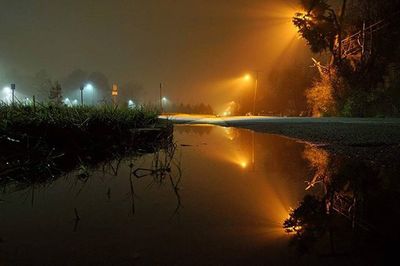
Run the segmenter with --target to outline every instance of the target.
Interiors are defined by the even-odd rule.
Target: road
[[[177,115],[165,116],[160,116],[161,119],[166,119],[177,124],[206,124],[230,127],[237,127],[250,129],[259,132],[275,134],[310,142],[331,144],[368,146],[389,145],[395,145],[400,144],[400,119],[396,118],[322,118],[300,117],[276,117],[244,116],[222,117],[198,115]]]

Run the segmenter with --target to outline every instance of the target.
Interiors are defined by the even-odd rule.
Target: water
[[[370,220],[357,219],[358,212],[351,211],[352,202],[345,204],[343,200],[359,198],[353,182],[348,181],[338,184],[328,181],[350,171],[352,176],[372,174],[367,168],[342,157],[331,154],[324,149],[277,136],[230,128],[203,126],[176,126],[174,132],[176,146],[165,152],[117,160],[100,165],[92,171],[89,177],[77,177],[78,170],[45,185],[19,184],[4,185],[0,198],[0,259],[2,265],[201,265],[207,264],[278,265],[314,265],[331,263],[352,264],[363,263],[355,250],[364,245],[348,245],[348,239],[353,239],[354,228],[362,227],[357,234],[366,241],[363,228],[371,225]],[[339,198],[345,213],[335,216],[335,240],[332,248],[332,234],[313,234],[315,241],[307,238],[307,233],[316,228],[308,228],[295,243],[296,234],[284,232],[283,223],[289,216],[290,210],[298,207],[305,195],[310,194],[321,197],[330,193],[334,195],[333,204],[339,211]],[[390,166],[378,164],[372,169],[379,169],[379,175],[396,176],[397,172]],[[390,206],[399,200],[395,188]],[[364,211],[361,216],[371,217],[379,213]],[[310,243],[318,243],[306,252],[302,248]],[[392,207],[390,215],[396,215],[397,207]],[[313,179],[316,185],[307,189]],[[325,220],[318,220],[318,224],[325,224]],[[371,257],[379,258],[375,251]],[[384,182],[393,182],[389,177]],[[354,221],[361,226],[354,226]],[[332,233],[332,226],[327,232]]]

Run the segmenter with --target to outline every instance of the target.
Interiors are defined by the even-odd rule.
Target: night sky
[[[296,33],[290,22],[290,17],[296,10],[294,6],[295,0],[117,0],[0,0],[0,72],[15,68],[19,72],[32,74],[44,68],[55,78],[64,76],[78,68],[88,71],[100,71],[106,74],[111,82],[122,83],[128,81],[137,81],[149,92],[149,97],[156,95],[159,82],[164,82],[166,92],[170,98],[178,101],[218,103],[229,99],[229,87],[221,91],[217,84],[244,74],[250,70],[260,69],[267,71],[279,62],[283,52],[292,44]]]

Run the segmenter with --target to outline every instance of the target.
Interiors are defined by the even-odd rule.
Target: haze
[[[128,0],[83,0],[79,1],[23,0],[0,0],[0,31],[2,38],[0,42],[0,77],[4,77],[3,73],[12,70],[31,75],[44,68],[54,80],[63,77],[76,69],[82,69],[86,71],[99,71],[108,76],[110,83],[121,83],[132,81],[141,84],[147,93],[147,100],[151,101],[157,99],[159,82],[165,83],[166,95],[177,102],[205,102],[217,105],[230,100],[232,88],[218,86],[251,70],[261,70],[268,72],[283,58],[282,54],[294,42],[296,33],[290,18],[296,10],[293,0],[144,0],[140,1]],[[299,48],[306,50],[305,46]]]

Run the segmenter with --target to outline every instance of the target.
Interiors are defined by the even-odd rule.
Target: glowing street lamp
[[[167,104],[168,100],[166,97],[162,97],[161,100],[161,111],[164,112],[164,105]]]
[[[12,92],[11,88],[7,86],[3,88],[2,92],[3,96],[3,99],[8,100],[11,98]]]
[[[87,83],[89,84],[86,84],[84,89],[89,92],[91,92],[92,104],[93,106],[94,102],[94,87],[91,83]]]
[[[133,109],[135,106],[135,104],[133,100],[128,100],[128,107],[129,109]]]
[[[255,84],[254,89],[253,106],[253,115],[257,114],[256,113],[256,102],[258,86],[259,73],[263,73],[260,71],[254,71],[255,75]],[[250,81],[252,79],[250,74],[246,74],[244,77],[245,82],[246,81]]]
[[[241,168],[246,169],[248,165],[246,161],[241,161],[240,164]]]
[[[63,101],[65,105],[67,105],[69,107],[73,106],[72,105],[72,104],[69,98],[65,98],[67,99],[63,99],[65,100]]]
[[[94,86],[90,83],[89,83],[85,85],[80,87],[81,100],[81,104],[82,106],[84,105],[84,101],[83,94],[84,90],[86,90],[90,92],[92,92],[92,105],[93,103],[93,96]]]
[[[88,83],[89,84],[86,84],[84,88],[89,91],[93,91],[94,88],[92,84]]]

